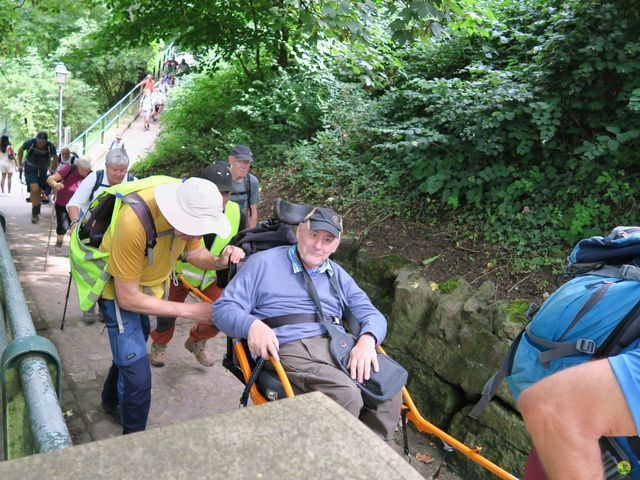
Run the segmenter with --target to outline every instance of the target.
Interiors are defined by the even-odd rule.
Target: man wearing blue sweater
[[[390,441],[399,417],[402,400],[400,392],[390,400],[375,406],[365,404],[356,382],[362,382],[370,376],[371,369],[378,371],[376,345],[382,342],[386,333],[386,319],[373,305],[367,296],[344,269],[328,258],[339,246],[342,229],[342,218],[329,208],[315,208],[297,228],[297,245],[277,247],[252,255],[229,284],[214,306],[214,325],[230,336],[247,339],[251,354],[267,358],[268,354],[280,360],[293,386],[304,392],[321,391],[360,419],[385,441]],[[351,375],[346,375],[331,356],[328,336],[324,324],[317,321],[317,309],[304,283],[303,269],[307,270],[318,293],[323,313],[342,317],[344,301],[359,321],[361,329],[358,341],[350,353],[348,368]],[[329,276],[336,276],[343,299],[330,285]],[[297,320],[290,324],[292,316]]]

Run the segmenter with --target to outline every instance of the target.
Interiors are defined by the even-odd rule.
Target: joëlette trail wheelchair
[[[250,397],[252,401],[256,405],[286,397],[290,398],[301,393],[292,386],[280,362],[269,357],[272,368],[263,368],[266,360],[260,357],[253,359],[249,352],[246,340],[227,337],[227,351],[223,360],[223,366],[233,374],[246,386],[240,400],[241,405],[246,406]],[[230,243],[244,249],[247,256],[253,253],[281,245],[291,245],[297,241],[291,227],[300,223],[311,210],[311,206],[295,204],[278,199],[274,203],[274,219],[262,222],[257,228],[241,231]],[[429,422],[422,416],[405,386],[402,390],[403,402],[401,409],[405,455],[409,454],[407,434],[407,421],[413,423],[418,431],[434,435],[443,441],[447,446],[457,450],[501,479],[516,480],[518,479],[478,453],[481,448],[472,448],[467,446]],[[181,281],[192,293],[203,301],[211,303],[210,299],[197,289],[192,287],[181,277]],[[233,277],[235,266],[231,266],[228,273],[228,279]],[[224,285],[227,280],[223,277],[219,278]],[[384,354],[382,347],[377,348]]]

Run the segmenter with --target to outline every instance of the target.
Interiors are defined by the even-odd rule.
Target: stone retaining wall
[[[406,367],[410,373],[409,390],[422,413],[430,421],[469,446],[481,446],[485,456],[516,476],[521,476],[530,443],[523,423],[515,408],[515,402],[506,384],[501,386],[497,397],[477,421],[466,415],[479,397],[485,382],[496,371],[512,340],[520,332],[524,320],[521,308],[495,300],[495,286],[487,281],[476,288],[462,280],[454,279],[438,284],[429,280],[428,269],[397,256],[378,258],[346,237],[336,255],[336,260],[347,269],[372,299],[375,305],[389,317],[389,331],[384,344],[387,352]],[[491,479],[495,477],[458,454],[451,454],[448,460],[464,478]]]

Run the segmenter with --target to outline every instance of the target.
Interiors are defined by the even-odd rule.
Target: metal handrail
[[[99,138],[103,144],[105,132],[112,127],[115,122],[118,127],[120,118],[127,114],[130,108],[139,98],[141,94],[138,83],[121,99],[75,139],[69,143],[68,147],[72,150],[82,155],[86,154],[87,150],[96,143]],[[117,114],[110,119],[108,118],[117,110]]]
[[[60,361],[57,351],[51,342],[45,338],[37,335],[4,232],[0,228],[0,298],[5,314],[0,316],[0,385],[2,389],[2,404],[4,456],[6,460],[68,447],[73,444],[60,406],[60,384],[61,378]],[[5,325],[5,315],[10,328],[11,340],[7,341]]]
[[[120,119],[130,111],[132,105],[136,103],[140,97],[141,93],[140,87],[141,83],[138,83],[123,97],[100,117],[90,126],[67,145],[71,150],[82,155],[86,154],[89,149],[100,139],[100,143],[104,143],[105,134],[115,123],[118,128],[120,124]],[[160,61],[161,66],[175,48],[171,42],[164,52]]]

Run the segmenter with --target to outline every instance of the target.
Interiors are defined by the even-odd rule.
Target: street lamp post
[[[58,105],[58,123],[57,127],[58,129],[57,140],[58,152],[62,146],[62,140],[63,136],[62,129],[62,106],[63,90],[64,84],[69,73],[68,71],[62,62],[56,64],[55,70],[56,82],[59,88]]]

